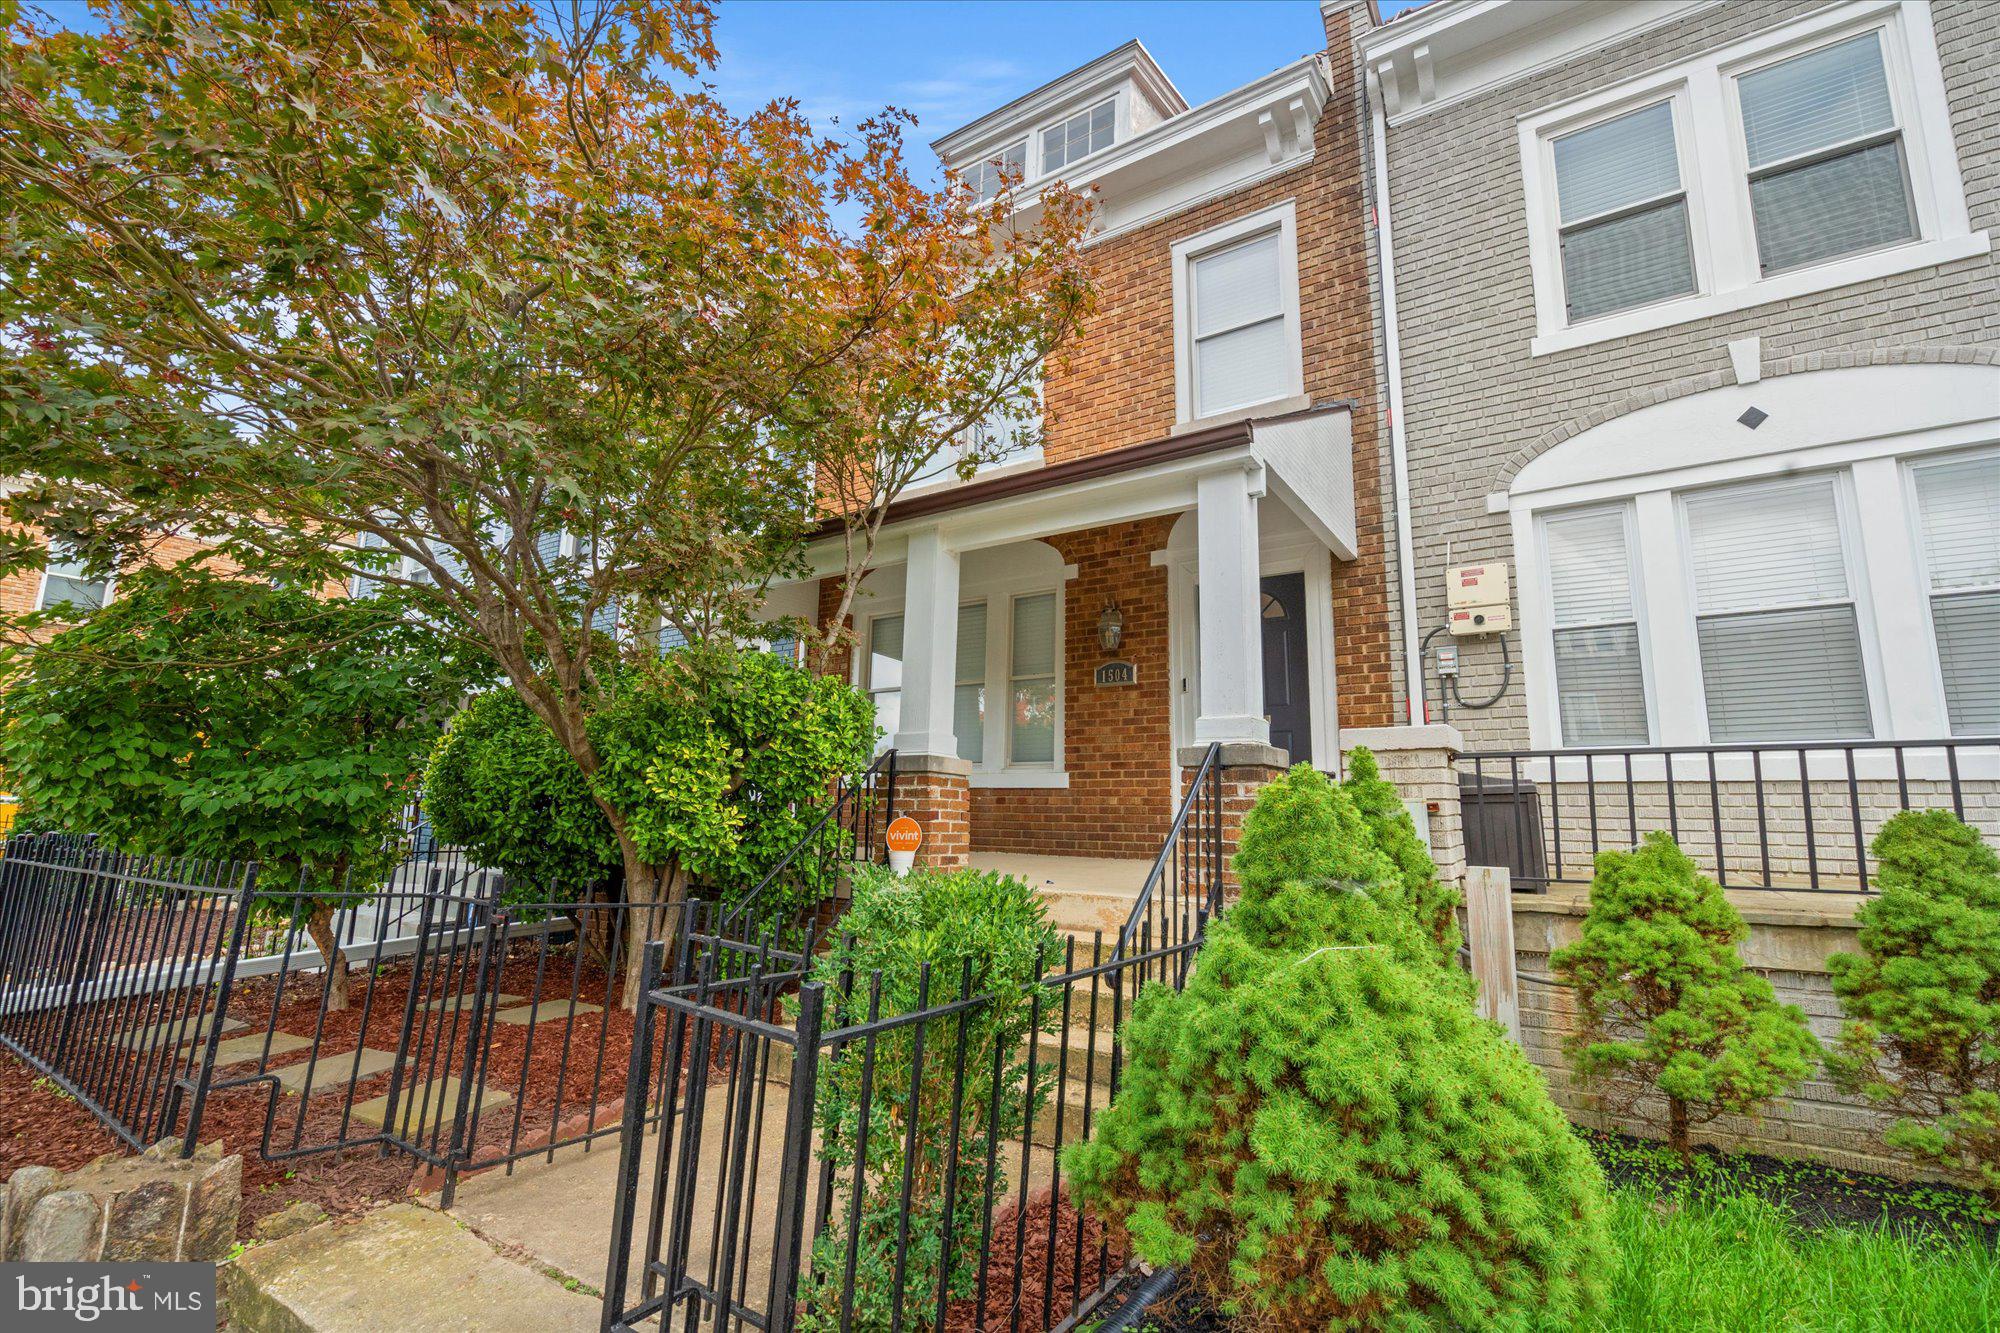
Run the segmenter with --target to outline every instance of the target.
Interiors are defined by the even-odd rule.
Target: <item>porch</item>
[[[1186,756],[1219,741],[1239,760],[1269,770],[1295,762],[1334,763],[1340,722],[1335,617],[1356,554],[1348,408],[1343,403],[1132,447],[1054,467],[926,489],[898,503],[849,608],[854,647],[844,670],[875,701],[884,746],[897,750],[899,809],[925,826],[920,861],[1009,870],[1065,898],[1065,924],[1120,923],[1174,819]],[[841,612],[836,551],[824,551],[821,578],[779,591],[771,611],[828,621]]]

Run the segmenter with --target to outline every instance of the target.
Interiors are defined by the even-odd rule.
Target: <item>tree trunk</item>
[[[1690,1119],[1687,1101],[1679,1098],[1668,1097],[1669,1119],[1668,1129],[1670,1146],[1685,1160],[1691,1159],[1692,1149],[1690,1134]]]
[[[645,946],[653,940],[664,940],[671,946],[678,937],[687,890],[686,879],[677,868],[643,861],[631,840],[620,831],[619,837],[625,872],[625,900],[626,904],[624,981],[622,1007],[629,1012],[637,1012],[640,982]]]
[[[325,971],[329,1011],[345,1011],[348,1006],[348,963],[338,946],[333,921],[333,907],[324,900],[315,900],[312,905],[306,923],[308,933],[320,955]]]

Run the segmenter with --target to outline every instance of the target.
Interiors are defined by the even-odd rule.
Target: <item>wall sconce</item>
[[[1124,618],[1117,604],[1114,600],[1106,604],[1100,615],[1097,627],[1100,645],[1107,654],[1115,654],[1122,645]]]

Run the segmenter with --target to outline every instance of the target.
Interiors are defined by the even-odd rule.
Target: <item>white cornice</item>
[[[1185,112],[1189,104],[1139,40],[1135,39],[933,141],[931,147],[945,163],[974,159],[982,150],[995,149],[1055,118],[1058,112],[1093,100],[1129,80],[1165,119]]]

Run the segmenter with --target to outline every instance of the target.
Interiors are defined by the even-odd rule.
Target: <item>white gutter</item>
[[[1404,410],[1386,142],[1386,120],[1378,75],[1371,65],[1366,71],[1366,91],[1369,103],[1379,267],[1381,276],[1382,307],[1396,528],[1409,724],[1422,725],[1426,722],[1421,635],[1419,631]]]

